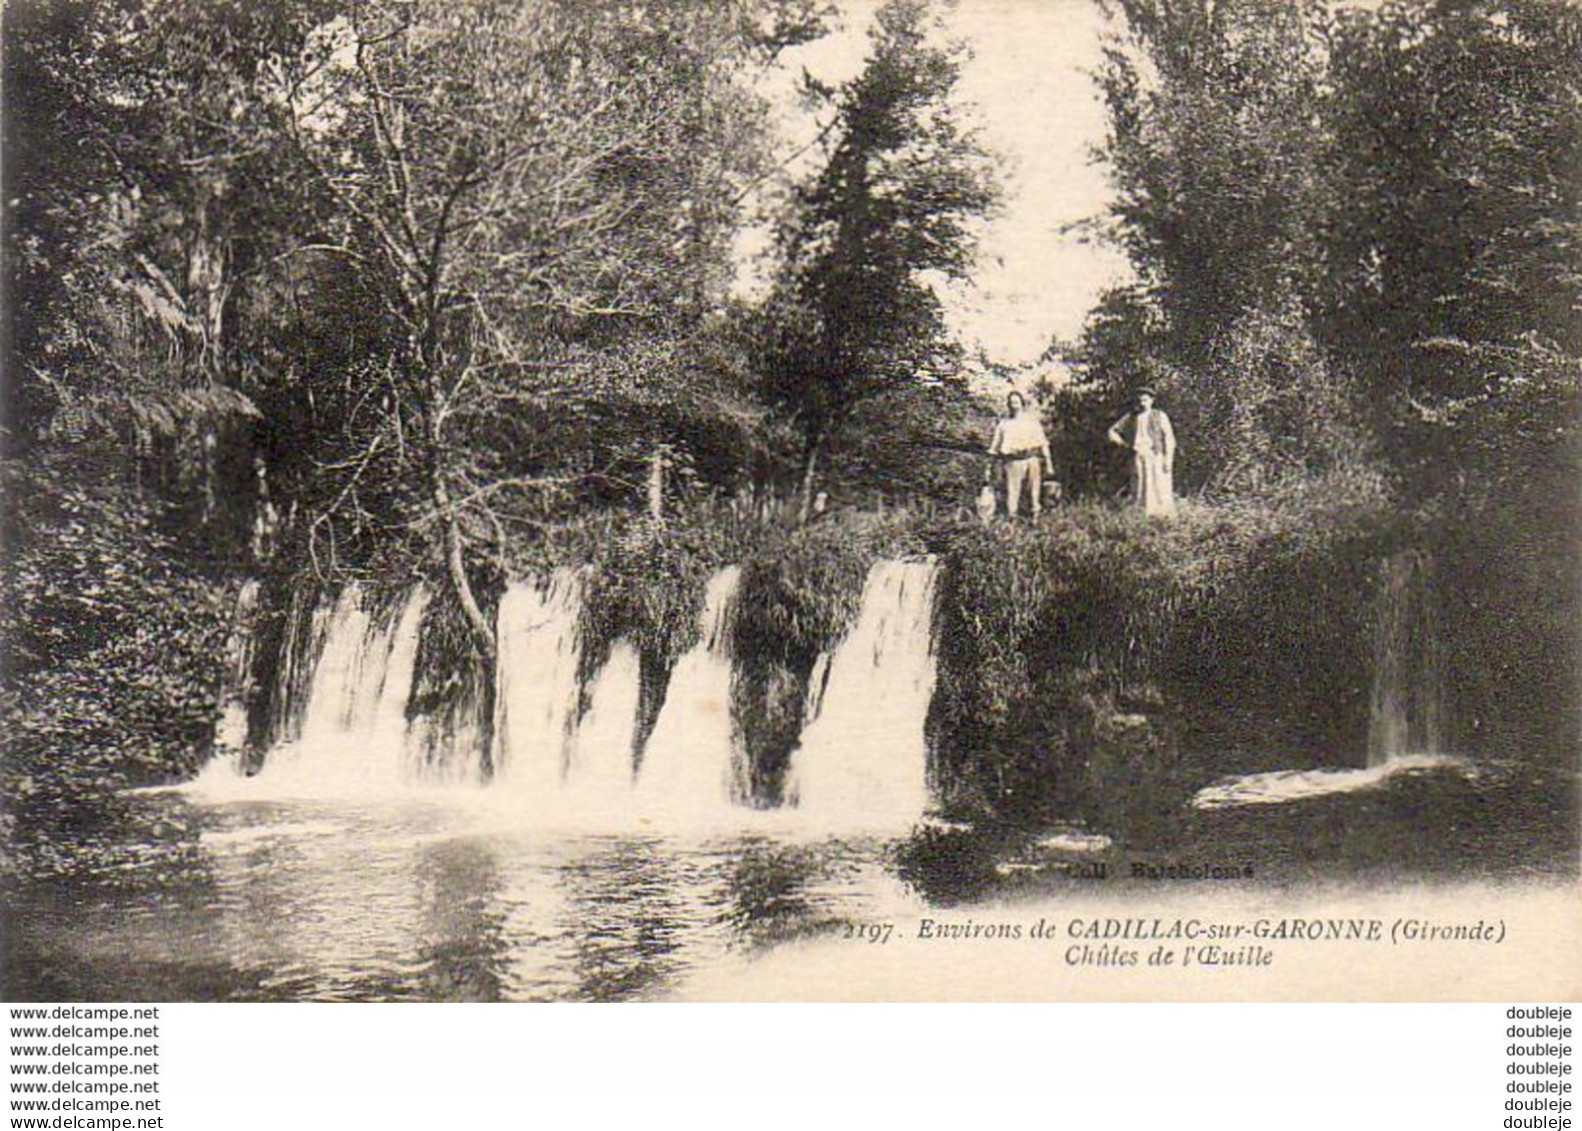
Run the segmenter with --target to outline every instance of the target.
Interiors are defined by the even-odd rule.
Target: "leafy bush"
[[[1182,482],[1201,486],[1216,495],[1264,496],[1284,485],[1365,463],[1367,456],[1359,413],[1350,402],[1346,387],[1317,346],[1301,310],[1289,307],[1278,311],[1251,310],[1211,343],[1206,364],[1162,373],[1160,382],[1180,438]]]
[[[710,577],[724,566],[741,560],[737,532],[712,520],[684,520],[658,524],[641,518],[607,529],[599,545],[587,547],[587,557],[561,560],[563,565],[586,565],[588,569],[583,594],[581,629],[585,664],[590,671],[603,664],[614,641],[624,637],[654,662],[667,668],[697,642],[704,595]]]
[[[95,821],[113,809],[111,790],[178,777],[200,766],[212,743],[226,658],[225,637],[233,597],[219,584],[196,579],[184,570],[149,509],[126,491],[40,465],[24,473],[11,466],[4,470],[5,492],[11,503],[6,596],[0,630],[9,650],[3,707],[5,732],[4,808],[23,831],[67,828]]]
[[[1172,746],[1178,734],[1190,752],[1220,747],[1210,772],[1234,768],[1242,736],[1288,760],[1294,751],[1361,749],[1369,678],[1373,588],[1379,560],[1399,534],[1370,483],[1309,484],[1273,502],[1187,506],[1172,523],[1094,505],[1062,508],[1038,525],[1006,524],[958,531],[947,554],[940,604],[939,682],[928,722],[936,751],[935,780],[948,809],[971,814],[1069,815],[1092,793],[1089,769],[1115,718],[1135,713],[1151,719],[1158,740]],[[1240,733],[1232,723],[1249,716],[1254,725]]]
[[[739,615],[733,637],[736,655],[759,655],[810,668],[818,653],[830,651],[855,623],[868,570],[879,560],[923,553],[926,545],[911,516],[903,510],[883,514],[837,514],[809,525],[772,531],[744,562]]]

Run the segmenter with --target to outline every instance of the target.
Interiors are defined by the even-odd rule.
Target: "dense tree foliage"
[[[1380,424],[1425,481],[1454,470],[1478,492],[1520,486],[1509,474],[1513,464],[1544,477],[1575,470],[1577,393],[1582,363],[1582,276],[1577,270],[1582,226],[1582,11],[1573,4],[1541,0],[1478,3],[1390,3],[1371,13],[1343,13],[1330,35],[1334,91],[1329,116],[1339,193],[1346,206],[1335,213],[1328,288],[1319,311],[1322,337],[1351,364]]]
[[[7,12],[5,83],[7,104],[7,316],[12,362],[7,383],[9,440],[18,456],[38,450],[93,452],[98,474],[131,478],[177,506],[170,526],[210,545],[222,560],[235,548],[226,533],[247,517],[220,514],[227,502],[248,501],[251,468],[228,461],[236,434],[258,415],[256,395],[275,375],[281,259],[296,239],[295,223],[308,205],[275,108],[265,96],[272,64],[296,45],[318,16],[312,3],[256,6],[172,1],[154,4],[63,3],[18,6]]]
[[[1365,5],[1234,0],[1115,0],[1116,31],[1100,81],[1111,119],[1104,151],[1119,191],[1111,231],[1131,255],[1139,280],[1100,303],[1075,354],[1086,380],[1067,396],[1072,411],[1099,423],[1142,381],[1161,385],[1181,438],[1183,481],[1214,496],[1379,498],[1381,486],[1403,515],[1401,533],[1443,564],[1442,630],[1454,659],[1448,690],[1467,747],[1482,746],[1493,732],[1544,758],[1575,752],[1579,543],[1554,531],[1574,529],[1582,476],[1582,277],[1577,271],[1582,184],[1582,9],[1561,0],[1397,0]]]
[[[823,33],[824,5],[808,0],[633,5],[610,0],[534,4],[187,0],[60,0],[6,8],[6,558],[8,622],[5,708],[13,740],[79,728],[98,782],[144,772],[153,746],[190,760],[213,721],[221,669],[214,634],[242,577],[266,574],[266,595],[364,575],[428,575],[479,653],[491,647],[482,583],[494,582],[568,506],[642,505],[642,467],[655,445],[668,445],[676,481],[731,486],[766,419],[750,400],[740,339],[722,315],[731,237],[744,196],[768,171],[769,142],[755,82],[783,49]],[[76,615],[78,582],[92,594],[116,602],[116,616]],[[62,562],[73,552],[97,564],[116,585]]]
[[[826,447],[839,445],[859,408],[927,386],[960,385],[961,357],[948,338],[935,285],[940,279],[965,277],[972,263],[971,221],[988,211],[996,198],[985,155],[960,119],[952,96],[961,68],[961,50],[935,42],[927,6],[914,0],[895,0],[879,10],[864,70],[834,93],[835,117],[823,163],[799,190],[780,236],[785,260],[767,305],[756,354],[768,400],[788,411],[803,439],[803,499],[810,498],[819,457]]]
[[[746,0],[728,5],[303,3],[81,2],[23,6],[8,22],[6,75],[14,160],[8,164],[11,336],[18,371],[9,414],[14,444],[92,445],[158,504],[180,501],[170,524],[206,542],[216,560],[247,568],[248,525],[267,490],[284,560],[330,576],[394,551],[448,565],[456,597],[483,627],[467,578],[475,558],[495,562],[564,504],[630,479],[632,460],[653,439],[700,439],[712,457],[743,429],[739,368],[708,321],[724,289],[729,238],[745,188],[762,175],[766,148],[754,77],[784,48],[820,32],[818,6],[801,0]]]
[[[1172,408],[1197,437],[1191,479],[1221,490],[1259,490],[1292,474],[1320,474],[1364,459],[1371,439],[1410,496],[1422,497],[1453,481],[1487,482],[1525,459],[1497,449],[1526,445],[1535,427],[1556,453],[1573,462],[1581,297],[1575,270],[1582,148],[1582,17],[1574,5],[1546,0],[1400,0],[1377,6],[1278,3],[1261,0],[1116,0],[1118,26],[1101,80],[1112,124],[1104,150],[1119,189],[1112,230],[1134,260],[1141,283],[1109,297],[1088,327],[1082,358],[1111,410],[1118,390],[1142,380],[1159,381],[1180,398]]]
[[[349,18],[316,29],[320,50],[303,55],[289,81],[292,133],[300,159],[331,208],[320,238],[303,250],[349,262],[373,308],[358,311],[378,328],[350,383],[345,372],[316,374],[346,390],[334,406],[344,432],[318,478],[334,492],[308,528],[307,549],[316,562],[338,544],[386,524],[435,548],[482,648],[493,637],[468,580],[467,563],[479,543],[503,556],[513,523],[544,518],[541,493],[558,489],[578,470],[555,451],[568,445],[567,408],[599,400],[626,339],[674,337],[700,316],[696,301],[723,257],[728,212],[707,204],[729,195],[753,152],[746,95],[718,79],[721,57],[743,46],[699,9],[680,6],[635,16],[617,5],[401,4],[360,6]],[[326,307],[345,302],[340,288],[319,298]]]

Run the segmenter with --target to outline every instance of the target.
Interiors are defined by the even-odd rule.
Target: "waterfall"
[[[698,643],[676,663],[658,719],[643,752],[638,782],[639,798],[670,816],[678,814],[702,815],[728,806],[744,792],[740,781],[744,775],[730,712],[732,671],[729,655],[728,634],[741,568],[732,565],[716,573],[707,586]]]
[[[502,597],[497,615],[497,665],[493,764],[496,786],[536,804],[558,793],[566,780],[572,735],[580,699],[578,626],[581,604],[581,581],[575,570],[559,569],[545,582],[512,583]]]
[[[1383,562],[1375,633],[1374,672],[1368,739],[1368,766],[1380,766],[1406,756],[1440,754],[1444,718],[1441,673],[1441,643],[1432,594],[1431,561],[1420,551],[1413,550],[1394,555]]]
[[[406,776],[406,706],[413,683],[418,634],[427,594],[414,588],[395,617],[374,617],[359,586],[345,588],[331,609],[315,611],[314,633],[322,633],[323,645],[309,679],[299,731],[294,739],[280,743],[268,756],[258,777],[290,791],[337,793],[398,785]]]
[[[405,778],[406,706],[413,682],[418,635],[426,594],[420,589],[412,590],[398,618],[380,626],[363,606],[359,590],[351,586],[338,601],[315,673],[313,688],[296,745],[303,761],[312,760],[310,775],[349,784],[396,785]]]
[[[586,698],[587,708],[574,732],[568,761],[567,784],[577,808],[588,810],[619,803],[634,787],[634,735],[641,687],[640,657],[634,646],[619,640],[611,648],[610,655],[588,687]]]
[[[415,589],[399,608],[380,613],[356,585],[314,610],[303,605],[282,645],[286,679],[303,693],[279,696],[286,737],[275,743],[253,782],[270,794],[361,794],[412,784],[481,784],[483,765],[494,767],[487,792],[505,815],[530,814],[530,825],[570,815],[578,826],[608,822],[623,813],[665,828],[714,823],[740,809],[748,793],[746,756],[733,717],[731,635],[741,571],[733,565],[714,574],[704,591],[697,643],[676,662],[647,742],[637,736],[644,682],[640,653],[629,641],[614,641],[606,662],[588,679],[580,636],[584,576],[577,570],[559,569],[546,579],[511,583],[502,596],[497,613],[492,732],[475,717],[488,685],[464,695],[457,709],[407,720],[427,597]],[[880,563],[869,572],[856,625],[840,646],[817,660],[806,694],[805,727],[787,772],[785,819],[884,828],[921,817],[928,803],[925,722],[934,680],[932,609],[937,565],[931,560]],[[222,791],[239,778],[240,758],[205,773],[204,786]]]
[[[307,705],[312,696],[314,678],[325,643],[333,606],[320,600],[316,586],[301,584],[290,587],[276,660],[268,688],[260,687],[258,710],[251,713],[248,737],[249,745],[272,747],[283,742],[295,740],[300,734]]]
[[[364,678],[365,671],[371,675],[374,667],[368,646],[370,616],[363,606],[361,589],[350,585],[341,593],[328,617],[323,648],[315,667],[297,741],[301,745],[311,747],[320,746],[351,730],[353,717],[359,706],[367,708],[368,679]]]
[[[785,793],[787,803],[820,818],[863,826],[911,822],[922,816],[928,804],[925,722],[935,680],[932,617],[937,565],[933,560],[876,563],[868,575],[857,623],[825,664],[820,662],[809,690],[810,717],[791,759]]]
[[[1253,806],[1269,806],[1384,788],[1404,775],[1453,772],[1476,781],[1478,768],[1444,754],[1442,741],[1446,715],[1443,698],[1442,645],[1433,597],[1431,559],[1419,550],[1398,553],[1382,562],[1377,600],[1366,768],[1279,770],[1226,777],[1198,791],[1190,804],[1199,811]]]

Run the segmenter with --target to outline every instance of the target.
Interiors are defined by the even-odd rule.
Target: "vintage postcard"
[[[1578,803],[1582,322],[1582,9],[1561,0],[955,0],[266,0],[12,0],[4,10],[5,230],[3,993],[9,1001],[1575,1001],[1582,992]]]

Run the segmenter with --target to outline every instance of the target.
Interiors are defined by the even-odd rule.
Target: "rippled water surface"
[[[888,870],[886,842],[866,838],[789,836],[779,828],[754,829],[750,813],[734,828],[675,836],[565,832],[530,835],[502,819],[444,803],[243,802],[197,807],[178,797],[148,798],[189,831],[157,857],[134,854],[106,864],[91,881],[41,886],[14,893],[12,977],[62,997],[365,1000],[617,1000],[662,995],[698,966],[857,920],[912,911],[922,903]]]
[[[680,832],[641,810],[560,810],[526,820],[513,800],[482,791],[408,790],[366,799],[209,796],[168,790],[136,796],[123,839],[88,838],[61,848],[70,870],[4,891],[4,996],[11,1000],[627,1000],[698,996],[837,997],[1109,993],[1104,981],[999,984],[992,978],[1014,967],[961,963],[917,940],[921,918],[1141,914],[1239,906],[1250,916],[1305,904],[1329,914],[1324,887],[1362,884],[1361,891],[1426,891],[1449,882],[1574,882],[1577,857],[1574,782],[1498,783],[1443,763],[1368,778],[1265,775],[1226,784],[1207,808],[1186,810],[1153,845],[1075,825],[1013,838],[934,824],[900,837],[811,829],[805,813],[734,810]],[[1182,863],[1249,878],[1228,884],[1158,883]],[[896,923],[898,935],[882,950],[864,943],[863,925]],[[940,982],[970,974],[988,979],[981,986]],[[1138,862],[1159,865],[1137,880]],[[1059,963],[1040,958],[1039,976]]]

